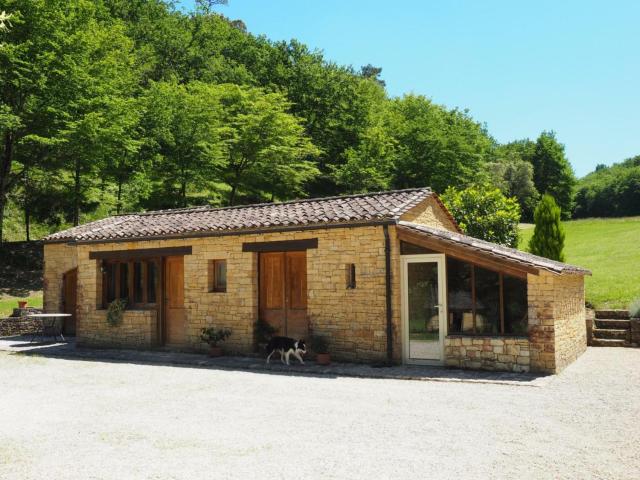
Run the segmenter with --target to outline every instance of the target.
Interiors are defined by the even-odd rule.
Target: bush
[[[210,327],[208,328],[203,328],[201,331],[201,340],[207,343],[211,346],[217,346],[217,343],[224,341],[231,335],[231,330],[227,328],[223,328],[217,329],[214,327]]]
[[[520,208],[516,198],[507,198],[499,189],[489,185],[477,185],[461,190],[449,187],[442,196],[443,201],[465,234],[487,241],[516,248],[518,241],[518,226],[520,218]]]
[[[635,318],[640,319],[640,299],[637,299],[630,304],[629,309],[629,313],[631,318]]]
[[[536,208],[534,215],[535,227],[534,233],[529,243],[529,251],[534,254],[558,261],[564,261],[565,257],[563,252],[564,248],[565,233],[560,220],[561,214],[560,209],[552,196],[545,194]]]
[[[276,329],[263,319],[260,319],[255,322],[254,327],[256,342],[258,344],[268,343],[271,337],[276,333]]]
[[[127,304],[127,299],[117,299],[108,304],[107,315],[107,322],[112,326],[117,326],[122,322],[123,314]]]
[[[324,354],[328,353],[329,347],[329,341],[327,337],[319,335],[314,335],[311,339],[311,349],[317,354]]]

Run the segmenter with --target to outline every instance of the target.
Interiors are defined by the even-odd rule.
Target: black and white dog
[[[277,351],[280,353],[282,362],[289,365],[289,356],[294,355],[303,365],[304,363],[302,355],[306,354],[306,346],[304,340],[301,339],[296,341],[295,339],[287,337],[276,336],[271,338],[271,339],[267,345],[266,350],[268,354],[266,361],[269,365],[271,356]]]

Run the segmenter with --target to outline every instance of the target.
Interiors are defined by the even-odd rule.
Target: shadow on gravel
[[[385,366],[350,363],[334,363],[328,366],[317,365],[312,361],[308,361],[303,365],[294,360],[289,366],[281,364],[279,360],[266,365],[264,358],[245,356],[228,356],[212,358],[200,353],[191,353],[157,350],[141,350],[103,349],[76,347],[74,339],[70,338],[67,342],[46,342],[30,343],[28,337],[18,336],[0,338],[0,350],[16,355],[33,356],[88,361],[170,366],[188,368],[202,368],[255,373],[260,374],[330,378],[351,377],[385,379],[481,383],[500,384],[535,387],[543,386],[551,376],[497,372],[465,370],[432,366],[409,366],[403,365]]]

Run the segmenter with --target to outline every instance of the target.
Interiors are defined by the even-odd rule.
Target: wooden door
[[[164,333],[165,343],[171,345],[183,345],[186,339],[185,324],[186,322],[184,304],[184,256],[172,256],[165,259],[164,292],[164,300],[165,304],[164,313]]]
[[[292,251],[288,252],[266,252],[260,254],[260,317],[271,325],[277,330],[276,334],[297,338],[305,338],[308,334],[307,299],[306,251]]]
[[[76,317],[77,295],[77,267],[63,274],[63,312],[71,314],[73,316],[64,318],[63,331],[65,335],[76,335]]]

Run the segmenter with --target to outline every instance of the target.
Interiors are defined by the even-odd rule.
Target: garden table
[[[26,316],[29,318],[40,320],[41,324],[41,328],[39,332],[35,332],[31,339],[32,343],[38,335],[42,340],[46,336],[52,336],[56,340],[59,335],[64,342],[65,340],[62,331],[65,316],[66,317],[71,317],[71,314],[65,313],[42,313],[38,314],[30,314]]]

